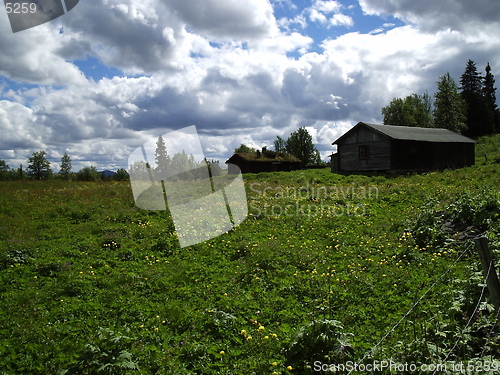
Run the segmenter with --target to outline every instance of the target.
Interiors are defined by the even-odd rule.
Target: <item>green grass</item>
[[[498,135],[481,137],[481,138],[477,140],[476,153],[476,163],[479,164],[496,163],[500,162],[500,134],[496,134]]]
[[[490,303],[482,304],[473,324],[463,332],[480,294],[482,282],[479,259],[472,247],[412,310],[414,303],[454,262],[471,241],[463,241],[459,233],[447,231],[444,224],[465,222],[489,236],[493,250],[498,254],[500,225],[497,209],[500,164],[490,163],[457,170],[407,176],[340,176],[323,170],[252,174],[244,175],[251,216],[230,232],[206,242],[183,249],[179,247],[171,218],[164,212],[141,210],[134,205],[130,184],[123,182],[92,183],[53,181],[0,182],[0,374],[312,374],[315,362],[343,363],[349,360],[389,360],[418,363],[441,362],[458,339],[458,345],[446,360],[465,361],[484,355],[498,359],[498,337],[485,337],[495,323]],[[412,311],[371,354],[370,350],[411,309]]]

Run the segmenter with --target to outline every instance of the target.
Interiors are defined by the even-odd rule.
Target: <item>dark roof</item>
[[[349,133],[356,128],[360,126],[365,126],[375,131],[392,139],[399,140],[407,140],[431,142],[454,143],[475,143],[475,141],[471,139],[456,133],[447,129],[433,128],[408,127],[404,126],[383,125],[360,122],[358,124],[334,142],[333,144],[336,144]]]
[[[235,159],[243,159],[248,161],[259,162],[294,162],[299,163],[302,161],[294,156],[288,154],[271,151],[265,151],[261,153],[259,158],[257,153],[237,153],[230,157],[225,163],[231,163],[235,161]]]

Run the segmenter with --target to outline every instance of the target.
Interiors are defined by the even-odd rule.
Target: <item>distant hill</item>
[[[107,178],[114,177],[112,176],[116,173],[114,172],[109,170],[106,170],[98,172],[105,177]]]

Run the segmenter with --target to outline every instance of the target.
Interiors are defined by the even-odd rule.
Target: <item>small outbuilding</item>
[[[446,129],[434,128],[423,128],[372,124],[360,122],[332,144],[337,146],[337,153],[331,156],[332,172],[357,172],[380,171],[400,172],[440,170],[448,168],[459,168],[474,165],[475,161],[475,141]]]
[[[289,171],[296,170],[301,168],[301,160],[291,155],[273,151],[269,151],[264,148],[261,152],[260,150],[254,153],[237,153],[230,157],[225,163],[228,164],[228,174],[236,174],[240,172],[233,166],[238,166],[242,173],[255,173],[266,172]]]

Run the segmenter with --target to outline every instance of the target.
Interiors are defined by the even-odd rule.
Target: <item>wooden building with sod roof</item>
[[[261,152],[260,150],[254,153],[237,153],[230,157],[226,162],[228,165],[228,174],[236,174],[240,172],[234,166],[234,165],[238,166],[242,173],[256,173],[265,172],[288,171],[296,170],[301,168],[301,160],[291,155],[273,151],[269,151],[264,148]]]
[[[337,145],[337,153],[331,156],[332,172],[357,172],[380,171],[400,172],[441,170],[448,168],[459,168],[474,165],[475,161],[475,141],[446,129],[434,128],[425,128],[372,124],[360,122],[350,130],[335,141],[332,145]]]

